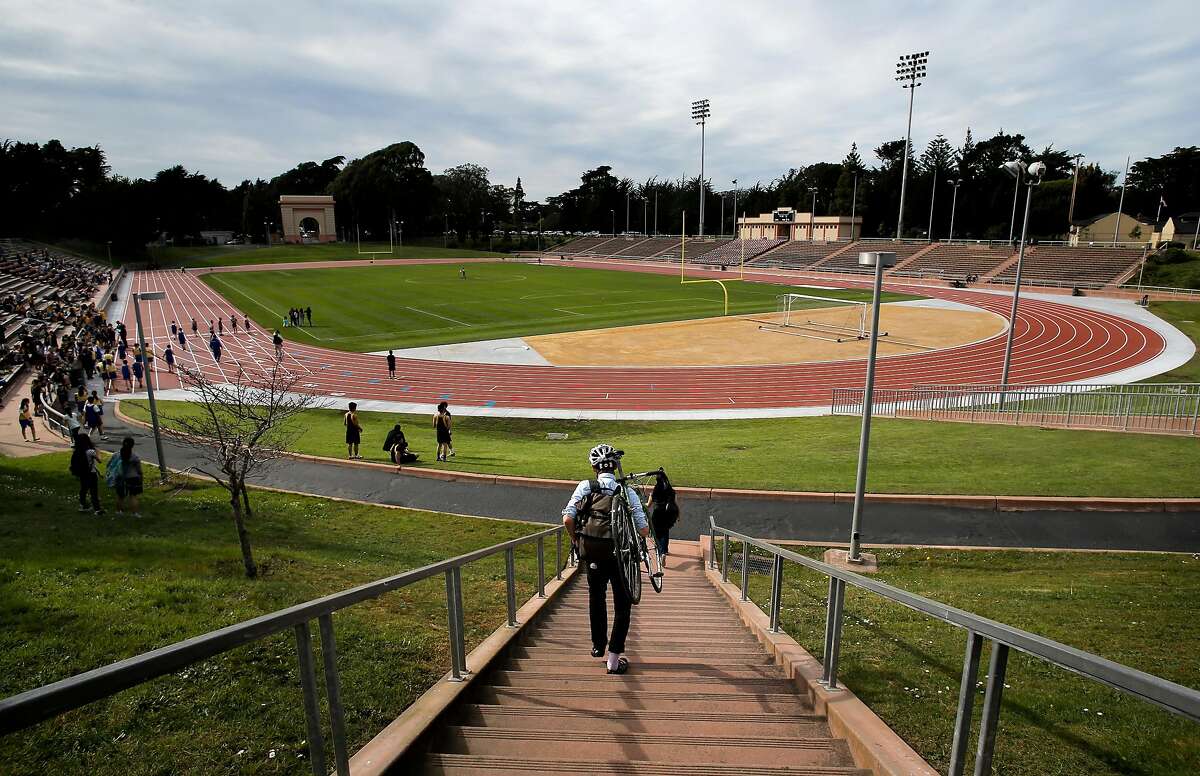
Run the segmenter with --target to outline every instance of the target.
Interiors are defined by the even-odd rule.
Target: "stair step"
[[[842,766],[853,764],[847,744],[841,740],[721,736],[716,738],[673,734],[648,735],[642,732],[601,732],[575,731],[566,737],[558,730],[530,730],[451,726],[444,729],[434,747],[440,751],[458,754],[540,757],[557,762],[602,762],[612,760],[658,761],[685,764],[799,765]]]
[[[682,660],[660,661],[639,661],[630,665],[628,676],[648,675],[687,676],[748,677],[784,678],[782,667],[770,662],[716,665],[710,660],[699,662]],[[515,672],[524,672],[528,671],[580,675],[589,675],[603,670],[599,660],[594,661],[590,657],[583,660],[518,658],[508,661],[506,669]]]
[[[742,657],[749,659],[764,657],[766,653],[762,648],[755,645],[680,645],[655,648],[650,647],[635,639],[630,639],[627,645],[627,653],[631,661],[637,658],[645,658],[681,656],[703,657],[710,656],[721,656],[729,658]],[[536,657],[540,655],[557,654],[581,657],[590,659],[589,654],[578,646],[541,645],[535,642],[518,646],[512,654],[516,657]]]
[[[812,710],[808,700],[796,694],[784,693],[692,692],[678,692],[670,695],[615,689],[621,686],[621,677],[613,676],[613,688],[579,688],[579,687],[543,689],[503,687],[484,685],[475,689],[475,702],[515,706],[534,706],[583,709],[624,709],[632,707],[653,710],[748,712],[772,712],[805,713]]]
[[[693,635],[682,635],[676,638],[666,633],[656,634],[652,636],[638,638],[637,643],[641,646],[649,647],[660,646],[672,646],[735,645],[745,645],[757,647],[760,643],[748,635],[728,633],[715,633],[708,637]],[[530,636],[524,643],[528,646],[562,646],[585,650],[590,647],[590,629],[578,629],[573,632],[556,629]]]
[[[698,658],[683,655],[675,656],[650,656],[635,660],[630,656],[630,672],[638,672],[646,670],[675,670],[686,667],[723,671],[728,668],[753,668],[765,666],[778,667],[764,651],[760,657],[755,659],[706,656]],[[529,657],[514,656],[508,663],[512,671],[542,666],[544,670],[558,670],[558,667],[587,666],[589,672],[592,659],[586,655],[579,656],[547,653]]]
[[[824,717],[812,714],[709,713],[690,711],[674,711],[565,709],[546,707],[516,707],[481,704],[465,704],[455,718],[463,725],[498,727],[510,729],[608,731],[639,731],[651,734],[665,733],[683,735],[758,736],[804,738],[828,737],[830,733]]]
[[[520,757],[485,756],[432,753],[425,756],[420,772],[429,776],[521,776],[532,773],[545,774],[596,774],[600,776],[695,776],[697,770],[694,765],[643,761],[605,762],[606,763],[544,761]],[[851,767],[795,766],[764,766],[714,765],[704,767],[704,773],[713,776],[872,776],[868,770]]]
[[[758,677],[746,678],[675,676],[670,674],[652,675],[626,675],[622,679],[622,688],[657,694],[676,694],[694,690],[724,692],[773,693],[797,693],[797,687],[787,679]],[[562,688],[566,682],[578,687],[611,687],[613,677],[600,670],[592,674],[577,675],[498,672],[489,677],[489,684],[501,687],[536,688],[548,689]],[[596,660],[598,669],[602,661]]]

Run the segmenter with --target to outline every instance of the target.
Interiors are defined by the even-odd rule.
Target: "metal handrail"
[[[719,533],[724,539],[722,568],[724,581],[728,581],[728,559],[730,538],[742,543],[741,600],[748,600],[747,547],[752,546],[773,555],[773,575],[769,616],[773,631],[779,632],[781,559],[791,561],[829,577],[830,591],[826,624],[823,683],[829,690],[837,690],[837,671],[845,584],[849,584],[967,631],[968,635],[949,775],[959,776],[963,770],[982,638],[993,641],[992,663],[988,673],[975,774],[989,774],[1008,649],[1015,649],[1071,672],[1106,685],[1195,722],[1200,722],[1200,691],[1027,631],[929,599],[868,577],[821,562],[763,540],[717,525],[711,515],[709,564],[716,569],[716,538]]]
[[[448,613],[453,681],[469,672],[465,661],[461,569],[469,563],[503,553],[506,561],[508,626],[516,627],[515,574],[515,549],[528,544],[537,544],[538,597],[544,597],[546,584],[544,544],[548,536],[556,537],[556,578],[561,580],[562,525],[554,527],[381,579],[197,636],[0,700],[0,735],[6,735],[188,666],[290,628],[295,628],[309,730],[310,751],[314,774],[326,774],[312,659],[309,622],[316,618],[320,625],[330,709],[337,708],[333,733],[338,774],[348,776],[344,729],[340,723],[341,707],[331,615],[337,611],[440,574],[446,575]]]

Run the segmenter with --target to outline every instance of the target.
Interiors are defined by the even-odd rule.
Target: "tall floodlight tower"
[[[911,149],[911,127],[915,90],[926,76],[926,68],[929,52],[925,51],[912,54],[902,55],[897,63],[895,80],[901,83],[903,89],[908,89],[910,96],[906,137],[903,160],[901,189],[896,239],[901,239],[902,233],[907,179],[908,161]]]
[[[701,159],[699,183],[699,207],[698,236],[704,236],[705,208],[705,193],[704,189],[705,175],[704,171],[705,153],[705,130],[707,118],[711,116],[709,100],[701,99],[692,103],[692,118],[701,128]]]

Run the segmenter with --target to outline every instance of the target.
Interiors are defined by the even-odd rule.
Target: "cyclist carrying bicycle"
[[[631,618],[632,601],[621,583],[612,535],[612,502],[619,486],[615,476],[616,452],[609,444],[599,444],[589,452],[589,461],[597,478],[580,482],[563,511],[563,522],[569,535],[578,536],[580,558],[585,563],[589,595],[589,614],[593,657],[605,657],[608,674],[624,674],[628,669],[629,662],[623,655]],[[628,499],[635,525],[642,537],[648,536],[649,526],[639,498],[632,488],[626,486]],[[612,588],[614,613],[611,635],[607,634],[607,587]]]

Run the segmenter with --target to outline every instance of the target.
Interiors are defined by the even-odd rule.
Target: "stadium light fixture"
[[[815,208],[818,188],[814,186],[809,188],[809,190],[812,195],[812,203],[810,215],[810,241],[815,242]]]
[[[732,183],[734,187],[733,192],[733,207],[734,229],[734,234],[735,238],[740,238],[740,229],[737,220],[737,207],[738,183],[737,179],[732,179]]]
[[[698,236],[704,236],[705,208],[704,174],[705,162],[705,133],[706,121],[711,115],[709,99],[702,99],[692,102],[692,120],[701,127],[701,156],[700,175],[698,184],[699,188],[699,207]]]
[[[952,203],[952,209],[950,222],[948,243],[953,241],[953,233],[956,210],[957,191],[963,180],[961,179],[951,180],[946,182],[954,188]]]
[[[146,380],[147,396],[150,409],[153,432],[158,460],[160,482],[165,483],[167,470],[163,450],[161,432],[154,391],[153,369],[151,365],[151,354],[147,347],[140,311],[140,302],[161,301],[167,297],[164,291],[151,291],[149,292],[136,292],[132,295],[134,306],[137,336],[141,351]]]
[[[1021,235],[1007,338],[1000,382],[1001,392],[999,404],[1002,408],[1005,396],[1004,390],[1009,380],[1013,343],[1015,334],[1024,258],[1032,192],[1033,188],[1039,184],[1046,170],[1046,165],[1040,161],[1027,165],[1018,159],[1004,164],[1001,168],[1020,182],[1023,176],[1027,189],[1027,194],[1022,233]]]
[[[853,505],[850,546],[846,561],[852,563],[863,563],[860,553],[860,528],[865,491],[872,412],[872,408],[880,313],[882,282],[884,269],[896,265],[896,254],[892,252],[860,252],[858,262],[860,266],[874,268],[872,311],[872,321],[870,333],[866,380],[864,389],[861,432],[856,478],[855,499]]]
[[[612,218],[612,230],[611,234],[614,239],[616,235],[615,230],[615,209],[610,209],[610,213]]]
[[[907,127],[902,170],[901,190],[896,239],[899,240],[902,236],[908,164],[911,148],[911,127],[915,90],[926,76],[926,65],[930,51],[901,55],[896,66],[895,80],[900,83],[904,89],[908,89],[910,96]]]

